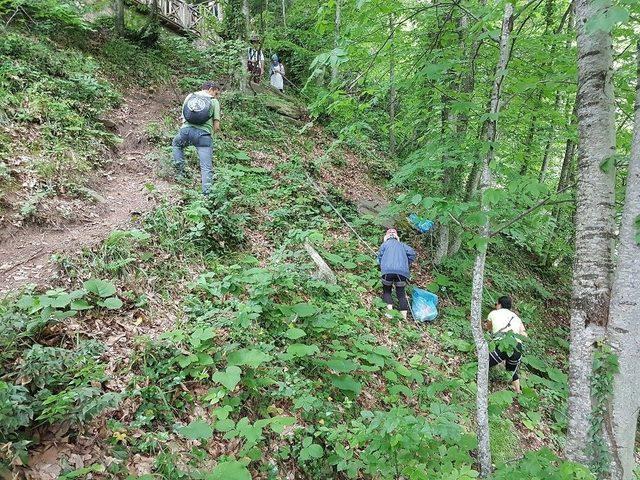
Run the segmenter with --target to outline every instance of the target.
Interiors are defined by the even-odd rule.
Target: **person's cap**
[[[387,230],[384,237],[384,241],[386,241],[391,238],[393,238],[400,239],[396,230],[392,228],[391,228]]]

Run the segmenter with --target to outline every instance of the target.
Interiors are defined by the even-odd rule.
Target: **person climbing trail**
[[[264,55],[261,48],[260,39],[257,35],[256,36],[251,37],[251,45],[248,49],[247,54],[247,68],[250,74],[250,80],[254,83],[260,83],[261,80],[264,73]]]
[[[182,105],[182,125],[178,133],[172,141],[174,165],[180,178],[185,177],[184,147],[191,145],[196,148],[200,162],[202,189],[203,193],[207,195],[213,180],[213,172],[212,159],[214,147],[212,133],[220,131],[220,106],[218,98],[221,90],[219,85],[214,82],[205,82],[200,91],[188,95]]]
[[[378,255],[378,262],[381,270],[383,289],[382,298],[385,302],[389,310],[393,310],[393,303],[392,292],[394,285],[398,301],[398,308],[404,319],[406,319],[409,307],[405,289],[410,276],[410,267],[416,257],[416,253],[414,249],[399,240],[398,232],[394,229],[388,229],[385,234],[383,243],[380,247]]]
[[[526,337],[527,335],[523,322],[518,315],[511,311],[512,305],[512,301],[510,297],[506,296],[501,296],[498,300],[493,311],[490,312],[487,318],[486,329],[492,332],[493,337],[498,340],[504,337],[504,333],[511,332],[517,335]],[[518,372],[522,357],[523,348],[521,339],[516,336],[516,345],[513,351],[510,355],[502,351],[498,348],[489,355],[489,368],[493,367],[503,362],[507,371],[512,372],[512,387],[516,393],[521,393],[520,381]]]
[[[278,55],[274,54],[271,58],[272,61],[270,69],[270,81],[271,85],[282,93],[284,93],[284,80],[285,70],[284,66],[281,62]]]

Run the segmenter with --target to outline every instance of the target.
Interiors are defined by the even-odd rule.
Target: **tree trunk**
[[[125,33],[125,7],[124,0],[115,0],[115,25],[116,31],[119,36],[123,36]]]
[[[535,135],[537,124],[537,118],[535,114],[531,117],[531,121],[527,135],[525,139],[524,146],[524,157],[520,172],[520,175],[523,176],[527,175],[529,168],[529,163],[531,159],[531,152],[533,141]],[[536,107],[533,111],[537,110],[539,102],[536,102]]]
[[[465,71],[460,82],[459,88],[459,92],[463,94],[469,94],[473,91],[475,84],[475,68],[476,60],[482,41],[477,39],[472,44],[470,49],[465,51],[465,56],[468,63],[468,67]],[[449,256],[454,255],[460,250],[462,242],[462,230],[458,227],[450,225],[448,234],[449,240],[449,244],[447,252]],[[469,115],[465,112],[461,112],[457,120],[456,127],[457,137],[461,143],[465,141],[468,129],[469,121]],[[460,18],[458,35],[460,42],[464,44],[465,37],[468,35],[469,23],[469,19],[467,14],[463,12]],[[464,170],[461,166],[455,174],[455,184],[461,184]],[[475,162],[472,166],[472,172],[479,170]],[[472,173],[470,177],[476,178],[477,176]],[[465,197],[468,190],[465,190]],[[474,186],[478,184],[476,180]]]
[[[478,248],[474,266],[473,274],[471,308],[471,326],[478,359],[476,411],[478,446],[478,458],[482,477],[488,477],[491,473],[491,457],[489,437],[488,404],[488,380],[489,348],[482,331],[482,305],[484,274],[487,246],[490,230],[488,216],[480,230],[480,234],[482,242]],[[489,118],[486,122],[486,140],[489,146],[488,152],[482,161],[480,189],[481,193],[480,200],[482,211],[487,215],[489,208],[482,198],[482,193],[491,185],[490,164],[495,154],[495,141],[497,137],[497,116],[500,110],[500,101],[501,89],[511,52],[511,33],[513,26],[513,4],[505,3],[500,43],[500,54],[495,73],[495,77],[492,89]]]
[[[287,28],[286,15],[286,7],[285,0],[281,0],[281,4],[282,14],[283,25],[285,29]]]
[[[554,125],[551,125],[547,130],[547,135],[548,135],[544,150],[541,166],[538,179],[540,183],[543,183],[545,179],[548,166],[548,162],[551,148],[553,142],[555,138],[555,132]],[[556,91],[554,103],[554,111],[556,111],[560,104],[560,92]],[[563,108],[563,111],[566,107],[566,104]]]
[[[152,0],[151,3],[149,13],[149,18],[151,23],[153,23],[157,22],[158,18],[158,0]]]
[[[640,347],[640,301],[637,296],[640,291],[640,248],[637,223],[640,218],[640,42],[637,50],[638,74],[636,93],[634,130],[632,148],[629,163],[626,192],[619,237],[617,267],[613,281],[608,328],[608,335],[611,346],[618,356],[619,371],[614,380],[611,420],[613,435],[611,452],[613,457],[612,470],[614,480],[630,480],[635,478],[633,472],[635,466],[634,455],[637,422],[640,405],[640,370],[638,366]]]
[[[334,39],[334,48],[338,49],[340,37],[341,17],[341,0],[335,0],[335,16]],[[334,83],[338,80],[338,67],[337,63],[332,64],[331,80]]]
[[[395,31],[394,18],[393,14],[391,14],[389,20],[390,31],[389,38],[390,55],[389,66],[389,80],[390,84],[389,89],[389,115],[390,119],[389,134],[389,151],[391,156],[395,155],[396,146],[395,129],[395,121],[396,113],[395,109],[396,105],[395,65],[395,55],[394,32]]]
[[[569,138],[566,140],[565,149],[561,170],[556,191],[559,192],[563,190],[569,182],[570,178],[570,174],[575,153],[576,145],[573,139]],[[554,232],[556,232],[559,226],[560,214],[561,209],[559,204],[556,204],[553,209],[553,213],[552,215],[555,220]],[[571,126],[575,125],[577,114],[577,100],[575,101],[571,116],[570,123]]]
[[[249,40],[251,33],[251,20],[250,15],[249,0],[243,0],[242,5],[242,12],[244,19],[245,39]]]
[[[612,38],[610,33],[602,31],[586,32],[585,23],[611,6],[611,1],[576,0],[578,63],[578,113],[579,131],[577,201],[575,220],[575,251],[571,316],[571,337],[569,361],[568,429],[565,450],[566,456],[573,461],[587,463],[586,447],[589,442],[589,431],[592,408],[590,385],[592,373],[593,344],[601,328],[606,324],[609,310],[611,275],[611,249],[614,213],[614,182],[615,168],[611,159],[615,152],[615,133],[614,102],[612,76]]]

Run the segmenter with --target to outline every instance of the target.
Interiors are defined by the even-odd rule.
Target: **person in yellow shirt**
[[[493,338],[498,338],[508,332],[512,332],[517,335],[526,337],[527,335],[523,322],[518,315],[511,311],[512,305],[512,301],[510,297],[506,296],[502,296],[498,300],[493,311],[488,316],[486,325],[486,329],[492,332]],[[498,348],[489,355],[489,366],[490,368],[504,362],[506,370],[512,373],[512,386],[516,393],[521,393],[520,381],[518,372],[522,357],[522,339],[516,338],[517,344],[512,354],[509,355]]]

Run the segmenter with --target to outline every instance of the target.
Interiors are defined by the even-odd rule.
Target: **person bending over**
[[[498,300],[493,311],[487,316],[486,329],[492,332],[494,339],[502,339],[507,332],[512,332],[517,335],[526,337],[527,335],[523,322],[518,315],[511,311],[512,305],[512,301],[510,297],[506,296],[502,296]],[[521,339],[516,336],[516,345],[510,356],[498,348],[489,355],[489,366],[490,368],[504,362],[506,370],[512,373],[512,387],[517,393],[521,393],[520,383],[518,371],[521,362],[523,349]]]
[[[393,309],[392,289],[395,285],[396,293],[398,298],[399,310],[405,320],[406,319],[409,306],[405,290],[406,284],[410,277],[410,267],[416,257],[416,253],[414,249],[404,243],[400,242],[398,234],[395,229],[388,229],[385,234],[383,243],[380,247],[378,255],[378,261],[381,272],[383,288],[382,298],[385,302],[389,310]]]
[[[180,177],[184,176],[185,163],[184,158],[184,147],[191,145],[196,148],[200,163],[201,172],[202,190],[205,195],[209,192],[213,179],[212,159],[214,146],[212,137],[213,131],[220,132],[220,106],[218,98],[220,93],[220,86],[214,82],[205,82],[200,91],[188,95],[183,103],[182,112],[182,126],[172,142],[174,165]]]

